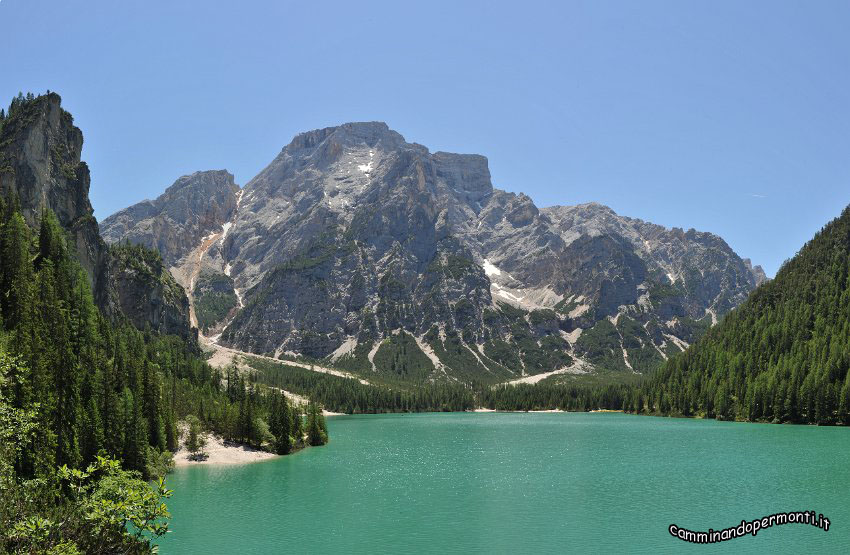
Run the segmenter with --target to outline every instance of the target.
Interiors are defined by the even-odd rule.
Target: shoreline
[[[573,411],[558,409],[517,410],[503,410],[480,407],[475,409],[469,410],[463,412],[482,413],[624,413],[625,411],[618,409],[598,409],[583,411]]]
[[[211,434],[205,434],[207,441],[204,451],[209,455],[205,460],[195,461],[189,459],[189,452],[182,446],[173,454],[174,468],[206,465],[235,465],[266,461],[281,456],[274,453],[261,450],[245,445],[225,441],[219,436]]]
[[[252,447],[247,445],[223,440],[220,436],[210,433],[205,434],[207,441],[204,451],[209,455],[205,460],[197,461],[190,460],[188,451],[182,446],[173,454],[174,469],[195,466],[226,466],[248,464],[267,461],[285,456]],[[475,409],[458,412],[483,414],[490,413],[516,414],[521,413],[612,413],[633,414],[617,409],[598,409],[583,411],[567,411],[560,409],[522,410],[502,410],[480,407]],[[361,416],[365,414],[421,414],[430,413],[441,414],[441,411],[426,411],[406,413],[374,413],[352,414],[324,411],[324,416]],[[638,416],[652,416],[666,418],[706,419],[698,416],[678,416],[654,414],[635,415]],[[718,422],[735,422],[771,424],[767,422],[753,422],[730,420],[718,420]]]

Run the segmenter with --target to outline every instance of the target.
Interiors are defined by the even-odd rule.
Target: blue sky
[[[144,198],[155,198],[179,176],[196,170],[228,168],[242,185],[264,167],[297,132],[351,121],[382,120],[409,139],[435,149],[488,155],[495,187],[529,194],[540,206],[600,201],[622,214],[663,224],[719,233],[740,254],[764,266],[769,275],[850,201],[850,32],[850,2],[673,1],[451,2],[342,2],[98,0],[79,1],[1,0],[0,9],[0,98],[5,103],[19,91],[57,90],[86,137],[83,156],[92,169],[91,197],[98,219]]]

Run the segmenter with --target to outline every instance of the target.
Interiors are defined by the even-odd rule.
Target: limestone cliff
[[[88,275],[97,304],[104,314],[114,319],[126,317],[138,327],[179,335],[189,339],[193,336],[188,319],[188,302],[181,290],[173,289],[173,278],[145,280],[140,274],[128,282],[128,275],[133,272],[127,264],[146,264],[124,256],[114,256],[100,235],[89,199],[90,176],[88,166],[80,159],[83,142],[82,132],[73,123],[73,117],[61,107],[59,94],[49,93],[38,97],[29,96],[16,98],[0,126],[0,192],[7,198],[16,198],[28,224],[37,229],[43,210],[52,210],[60,223],[67,231],[77,259]]]

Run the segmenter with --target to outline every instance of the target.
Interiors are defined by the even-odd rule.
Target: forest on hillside
[[[65,232],[51,212],[44,210],[37,233],[32,232],[21,215],[16,198],[0,199],[0,430],[0,551],[75,553],[147,552],[153,539],[167,531],[167,508],[163,502],[170,494],[162,481],[178,443],[178,422],[193,415],[207,428],[227,438],[284,454],[305,444],[322,444],[328,436],[317,406],[309,406],[305,430],[300,407],[292,406],[280,392],[250,384],[235,374],[223,375],[198,358],[197,347],[175,337],[137,330],[125,321],[108,321],[95,306],[86,274],[73,257]]]
[[[850,207],[846,207],[840,216],[825,226],[791,259],[782,266],[774,279],[757,288],[741,306],[734,310],[684,353],[673,358],[644,384],[630,392],[624,408],[637,412],[651,412],[755,421],[825,424],[850,424],[850,265]]]

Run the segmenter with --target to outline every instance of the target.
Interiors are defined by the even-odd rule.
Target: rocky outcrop
[[[88,274],[97,303],[104,312],[112,314],[115,308],[109,294],[108,257],[107,246],[100,237],[89,199],[90,176],[88,166],[80,160],[83,142],[82,132],[73,124],[72,115],[61,108],[61,99],[58,94],[50,93],[36,98],[17,100],[3,124],[0,134],[0,191],[7,198],[13,195],[18,198],[22,213],[30,226],[37,228],[43,209],[52,210],[60,223],[69,232],[76,249],[77,259]]]
[[[397,371],[405,352],[420,370],[425,356],[431,363],[433,380],[493,381],[575,367],[641,372],[656,368],[670,353],[677,352],[747,295],[765,276],[736,255],[721,238],[711,234],[667,228],[621,216],[598,204],[539,209],[528,196],[493,189],[486,157],[436,152],[409,142],[381,122],[366,122],[312,131],[296,136],[265,169],[244,186],[231,219],[191,253],[199,268],[185,275],[197,276],[201,270],[231,277],[239,306],[218,340],[239,349],[278,356],[303,355],[366,371]],[[115,240],[140,236],[132,226],[114,234]],[[393,360],[392,369],[380,367],[385,360]]]
[[[114,256],[100,235],[89,197],[90,177],[88,167],[80,158],[83,144],[82,132],[74,125],[72,115],[61,108],[61,98],[55,92],[41,96],[16,99],[0,129],[0,191],[4,197],[16,199],[28,224],[37,229],[44,210],[51,210],[68,234],[77,259],[88,275],[96,303],[103,313],[114,320],[126,317],[141,329],[147,328],[191,338],[193,333],[188,322],[188,302],[169,274],[153,280],[141,280],[135,275],[139,261],[127,256]]]
[[[618,215],[608,207],[595,203],[569,207],[557,206],[543,209],[543,213],[547,216],[569,249],[578,241],[577,250],[583,250],[580,243],[583,239],[605,237],[618,238],[624,255],[642,261],[644,277],[663,285],[669,285],[680,291],[683,303],[681,313],[693,318],[702,318],[708,309],[720,315],[741,303],[752,289],[766,279],[761,267],[753,267],[749,260],[741,260],[723,239],[713,234],[677,228],[667,229],[662,226]],[[578,275],[573,284],[565,284],[572,290],[577,290],[584,278]],[[637,299],[624,293],[625,297],[633,304]],[[636,283],[630,290],[635,291]]]
[[[201,171],[180,178],[155,200],[141,202],[108,217],[100,225],[100,233],[109,244],[124,240],[158,250],[168,266],[173,265],[199,245],[203,237],[221,230],[223,225],[232,219],[236,209],[239,188],[234,182],[233,175],[225,170]]]
[[[111,282],[121,311],[135,327],[165,334],[176,334],[194,345],[197,340],[197,330],[188,326],[189,314],[189,302],[184,290],[175,280],[165,266],[158,252],[141,246],[120,245],[110,248],[110,272]]]

